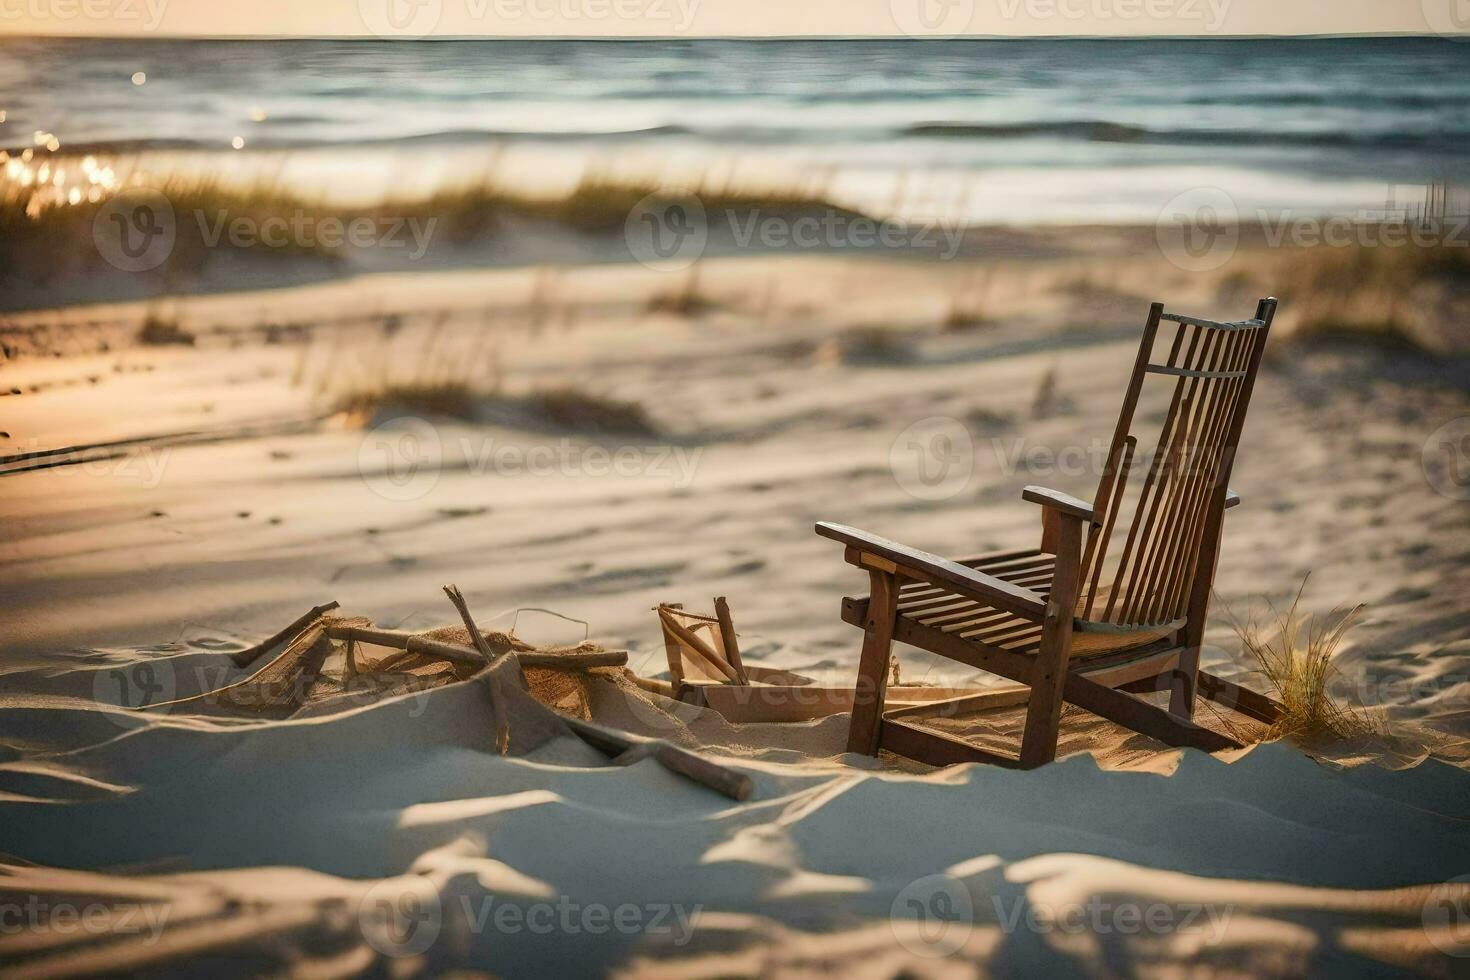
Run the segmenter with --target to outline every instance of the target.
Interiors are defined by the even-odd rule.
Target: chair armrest
[[[855,528],[827,522],[818,522],[815,527],[817,534],[846,544],[856,555],[848,560],[865,567],[889,571],[903,577],[947,588],[958,594],[1028,618],[1039,620],[1045,615],[1046,601],[1042,595],[947,559],[900,544]]]
[[[1227,510],[1241,503],[1241,498],[1239,494],[1232,489],[1227,489],[1223,508]]]
[[[1040,486],[1027,486],[1023,490],[1022,496],[1024,500],[1039,504],[1084,521],[1092,521],[1094,517],[1092,506],[1068,494]]]

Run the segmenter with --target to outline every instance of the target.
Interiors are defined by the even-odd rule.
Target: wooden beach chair
[[[1277,300],[1261,299],[1251,320],[1219,322],[1165,312],[1162,304],[1152,304],[1094,501],[1090,504],[1054,490],[1027,486],[1021,496],[1041,507],[1040,547],[952,561],[841,524],[817,523],[817,533],[845,544],[847,561],[869,572],[870,595],[843,600],[843,619],[865,630],[847,750],[875,756],[881,748],[936,765],[973,761],[1030,769],[1055,759],[1062,701],[1169,744],[1213,751],[1237,746],[1235,741],[1191,721],[1197,693],[1265,723],[1275,719],[1280,707],[1266,697],[1199,670],[1199,655],[1220,547],[1224,511],[1240,502],[1227,483]],[[885,683],[892,643],[896,640],[1017,682],[1016,687],[951,702],[885,712]],[[997,754],[915,723],[936,706],[954,712],[1022,702],[1028,706],[1018,757]],[[1169,401],[1152,461],[1138,456],[1134,413],[1146,383],[1164,386]],[[1133,695],[1169,689],[1168,711]]]

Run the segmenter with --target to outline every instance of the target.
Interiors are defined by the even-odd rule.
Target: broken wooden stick
[[[338,608],[339,603],[335,600],[313,608],[266,640],[253,646],[230,654],[233,661],[239,668],[248,666],[265,653],[282,643],[293,638],[327,612]]]
[[[749,684],[750,682],[741,659],[737,637],[726,597],[720,596],[713,600],[722,643],[726,657],[735,671],[741,684]]]
[[[599,725],[562,715],[562,719],[579,738],[608,757],[617,765],[629,765],[650,756],[663,767],[737,801],[748,800],[754,786],[749,776],[666,741],[655,739],[645,739]]]
[[[388,647],[426,656],[438,657],[469,666],[479,665],[485,662],[483,657],[477,650],[403,631],[351,626],[333,626],[326,629],[328,637],[337,640],[353,639],[358,642]],[[515,651],[522,666],[573,669],[626,666],[629,652],[623,650],[592,651],[569,650],[561,652]]]
[[[442,588],[460,615],[474,645],[487,664],[493,662],[496,657],[475,623],[464,598],[456,586],[450,584]],[[505,711],[498,687],[492,682],[489,686],[491,702],[497,718],[496,748],[499,755],[504,755],[508,751],[510,736],[509,720]]]

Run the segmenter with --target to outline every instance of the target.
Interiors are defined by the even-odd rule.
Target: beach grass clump
[[[0,175],[0,277],[44,283],[65,275],[105,272],[108,257],[98,238],[112,233],[109,222],[129,219],[133,211],[108,212],[120,195],[141,194],[138,203],[152,204],[158,227],[171,223],[169,252],[162,262],[148,268],[148,279],[173,287],[202,271],[212,256],[231,252],[260,257],[341,261],[369,231],[368,241],[403,244],[410,233],[425,250],[438,241],[466,247],[505,234],[507,220],[540,221],[588,235],[619,236],[638,209],[682,202],[698,206],[711,224],[729,215],[858,214],[828,200],[819,189],[669,187],[650,179],[586,178],[563,194],[503,187],[492,175],[413,196],[396,195],[375,203],[344,204],[324,194],[297,193],[273,177],[247,182],[184,174],[165,177],[142,172],[142,159],[119,158],[103,165],[92,158],[58,154],[27,165],[26,184]],[[74,185],[47,182],[74,176]]]
[[[413,415],[448,418],[472,422],[475,417],[475,407],[481,396],[462,381],[441,381],[430,383],[391,383],[378,388],[350,391],[339,398],[335,409],[351,418],[365,421],[399,415]]]
[[[155,313],[149,312],[140,327],[136,338],[138,343],[147,346],[194,346],[197,338],[193,333],[182,327],[174,320],[165,319]]]
[[[1470,284],[1470,243],[1442,240],[1435,243],[1337,247],[1321,246],[1297,250],[1280,280],[1291,284],[1291,292],[1285,298],[1291,305],[1285,338],[1295,343],[1352,341],[1395,351],[1411,351],[1433,355],[1443,354],[1465,341],[1451,336],[1446,328],[1455,318],[1448,304]]]
[[[74,200],[55,193],[56,187],[4,185],[0,194],[0,276],[47,282],[66,273],[90,275],[119,260],[106,240],[111,234],[128,235],[132,244],[147,244],[142,235],[170,234],[168,251],[162,262],[145,270],[157,278],[167,279],[199,273],[211,254],[237,253],[268,254],[296,260],[306,256],[333,259],[340,250],[316,236],[292,233],[262,234],[269,218],[275,228],[321,228],[321,220],[338,214],[264,182],[246,186],[227,185],[215,179],[175,176],[149,188],[124,183],[100,195],[100,185]],[[136,194],[131,207],[104,213],[117,195]],[[83,169],[67,158],[58,157],[50,166],[63,173]],[[109,220],[123,223],[115,231]]]
[[[604,435],[655,437],[659,431],[641,403],[594,394],[570,385],[563,385],[529,393],[519,399],[527,409],[555,428]]]
[[[359,424],[372,424],[375,420],[408,415],[451,419],[469,423],[492,422],[514,427],[557,430],[594,436],[657,437],[658,429],[640,403],[598,395],[567,385],[537,390],[512,397],[458,380],[442,380],[430,382],[387,383],[378,387],[350,390],[336,399],[334,411]]]
[[[1334,700],[1329,689],[1336,672],[1334,661],[1343,640],[1356,621],[1364,605],[1336,609],[1323,621],[1300,612],[1300,601],[1308,579],[1304,578],[1290,606],[1283,612],[1268,602],[1271,618],[1265,623],[1252,618],[1243,622],[1230,613],[1231,624],[1259,674],[1266,680],[1271,696],[1283,706],[1281,717],[1255,738],[1262,740],[1288,739],[1309,744],[1343,740],[1371,733],[1372,726],[1359,710]]]
[[[906,330],[880,325],[862,325],[845,329],[836,339],[839,360],[844,364],[856,366],[887,366],[912,364],[918,357],[914,335]]]
[[[674,288],[656,292],[650,298],[646,307],[648,312],[684,317],[693,317],[701,315],[715,308],[716,304],[703,294],[700,281],[700,262],[695,262],[690,265],[688,272]]]
[[[941,329],[947,332],[961,332],[989,325],[993,322],[980,306],[959,302],[958,300],[952,303],[941,323]]]

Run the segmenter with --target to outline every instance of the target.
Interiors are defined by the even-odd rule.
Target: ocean
[[[324,192],[372,196],[469,181],[562,185],[590,176],[800,186],[876,211],[951,216],[994,223],[1150,221],[1171,196],[1199,187],[1223,188],[1239,206],[1324,214],[1419,206],[1427,184],[1470,187],[1470,45],[1440,38],[1205,40],[823,40],[532,41],[130,40],[11,38],[0,41],[0,144],[12,155],[54,136],[62,154],[142,155],[150,167],[245,175],[269,172]]]

